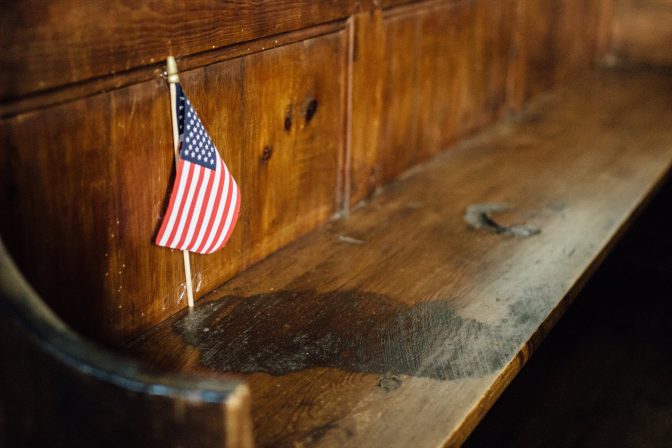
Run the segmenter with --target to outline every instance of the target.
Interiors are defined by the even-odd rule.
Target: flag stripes
[[[211,141],[191,104],[180,88],[178,117],[181,143],[177,172],[167,210],[155,240],[157,245],[200,253],[212,253],[224,246],[230,237],[238,217],[240,206],[240,189]]]

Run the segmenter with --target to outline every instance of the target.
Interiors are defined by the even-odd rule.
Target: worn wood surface
[[[174,0],[163,0],[139,4],[122,0],[99,2],[87,0],[47,1],[32,0],[19,2],[3,1],[0,22],[0,46],[3,50],[3,63],[0,69],[0,101],[30,93],[125,71],[142,66],[160,65],[167,55],[179,57],[208,51],[230,45],[347,17],[355,6],[354,0],[334,0],[319,2],[307,0],[255,1],[194,0],[187,3]]]
[[[540,101],[515,120],[502,123],[399,180],[346,219],[326,225],[235,278],[202,300],[192,312],[181,312],[129,345],[130,352],[165,369],[241,375],[251,388],[256,442],[261,446],[453,446],[463,441],[556,321],[601,258],[668,171],[672,158],[672,79],[669,75],[600,72],[585,76]],[[466,207],[476,203],[509,203],[513,209],[495,217],[500,226],[522,223],[542,231],[527,238],[468,228],[463,217]]]
[[[29,280],[63,318],[85,334],[116,343],[138,334],[185,306],[182,255],[151,243],[167,200],[173,168],[168,88],[164,80],[157,79],[67,104],[23,114],[0,121],[1,152],[7,161],[0,168],[1,233]],[[337,209],[343,134],[344,34],[339,32],[181,73],[181,80],[227,165],[242,187],[242,208],[238,225],[226,249],[206,258],[193,256],[194,285],[200,294],[329,218]]]
[[[464,448],[569,448],[628,447],[667,448],[672,446],[672,355],[670,351],[672,340],[670,285],[672,271],[672,177],[668,177],[664,185],[587,284],[530,361],[505,391],[467,440]]]
[[[613,27],[613,50],[616,61],[624,64],[647,65],[661,65],[672,66],[672,2],[668,0],[615,0]]]
[[[69,330],[34,293],[20,275],[0,240],[0,377],[0,445],[4,447],[107,447],[130,446],[159,447],[252,447],[252,439],[249,409],[249,391],[243,383],[231,378],[221,381],[206,378],[162,373],[101,349],[83,340]]]

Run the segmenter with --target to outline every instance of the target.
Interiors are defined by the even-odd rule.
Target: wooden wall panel
[[[241,270],[309,231],[337,212],[340,203],[339,182],[342,172],[345,66],[345,34],[340,32],[243,58],[243,76],[237,79],[241,92],[239,98],[222,93],[219,105],[207,99],[222,81],[217,74],[219,64],[183,75],[185,89],[191,92],[194,104],[209,103],[208,109],[202,112],[205,122],[222,123],[221,115],[235,115],[226,126],[214,131],[213,137],[222,136],[226,142],[222,156],[234,164],[230,168],[239,181],[242,197],[240,221],[227,247],[213,255],[192,255],[195,283],[201,282],[201,292],[211,290]]]
[[[615,55],[622,63],[631,64],[672,65],[672,0],[615,0],[613,28],[613,48]]]
[[[151,243],[167,198],[173,165],[168,89],[164,80],[158,79],[123,89],[0,121],[1,151],[6,162],[1,165],[0,209],[4,210],[0,222],[2,236],[31,283],[63,318],[84,333],[115,343],[132,337],[186,305],[181,254]],[[226,250],[208,257],[194,257],[194,277],[201,293],[325,220],[336,210],[342,141],[342,77],[344,37],[340,32],[182,73],[183,84],[242,189],[241,219]]]
[[[175,0],[163,0],[148,2],[68,0],[62,1],[29,0],[18,2],[3,2],[3,13],[0,17],[0,46],[3,50],[3,63],[0,69],[0,100],[105,75],[113,74],[141,66],[161,63],[167,55],[184,56],[262,37],[298,29],[348,16],[354,7],[355,0],[333,0],[322,2],[306,0],[255,1],[193,0],[186,2]]]
[[[513,1],[476,0],[462,3],[431,2],[425,7],[414,5],[374,14],[364,13],[356,17],[355,57],[353,64],[353,107],[351,151],[352,163],[350,200],[353,204],[371,194],[375,188],[392,179],[410,167],[447,147],[457,139],[494,120],[505,109],[509,66],[515,10]]]
[[[604,30],[603,17],[608,13],[610,0],[518,0],[518,11],[516,34],[515,90],[510,101],[513,106],[519,108],[530,98],[551,88],[578,71],[591,67],[599,51],[603,51]]]
[[[170,152],[172,138],[167,90],[163,81],[157,80],[68,104],[22,115],[0,122],[3,158],[0,206],[4,212],[0,223],[3,239],[30,282],[60,316],[84,333],[107,338],[138,330],[142,324],[157,321],[179,308],[177,289],[182,277],[179,254],[161,250],[151,250],[151,241],[162,207],[173,165]]]

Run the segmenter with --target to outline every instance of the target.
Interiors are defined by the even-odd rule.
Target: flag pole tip
[[[178,73],[177,66],[174,56],[167,56],[167,69],[166,71],[167,75],[167,79],[169,83],[179,83],[179,77]]]

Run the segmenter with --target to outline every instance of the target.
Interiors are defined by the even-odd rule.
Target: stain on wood
[[[259,446],[326,446],[341,445],[378,446],[459,445],[541,342],[633,216],[668,172],[672,161],[672,117],[669,113],[670,92],[668,75],[600,72],[584,76],[534,105],[524,118],[500,123],[393,184],[346,219],[331,222],[236,277],[201,301],[191,313],[183,311],[128,345],[129,352],[164,369],[215,374],[238,372],[252,389],[255,438]],[[464,223],[462,213],[472,203],[512,203],[527,223],[545,230],[533,238],[502,238],[494,234],[470,231]],[[381,387],[381,378],[397,377],[398,387]],[[355,238],[364,244],[342,244],[339,235]],[[389,431],[412,425],[415,431]]]
[[[507,305],[510,311],[502,313],[498,322],[485,323],[459,316],[450,299],[438,298],[408,306],[382,295],[351,290],[343,290],[321,293],[314,290],[298,291],[281,291],[246,297],[224,297],[197,309],[173,323],[173,330],[189,345],[207,355],[200,360],[207,368],[223,372],[246,373],[264,372],[277,376],[319,367],[329,367],[365,373],[406,375],[445,380],[464,378],[480,378],[501,369],[518,346],[524,342],[521,336],[534,330],[519,331],[540,304],[533,296],[524,296]],[[402,348],[405,356],[394,356]],[[250,316],[255,316],[254,325],[250,324]]]
[[[497,233],[517,237],[529,237],[541,233],[541,229],[524,224],[502,225],[492,215],[495,213],[500,213],[510,211],[511,207],[506,204],[485,204],[473,204],[468,206],[465,213],[465,221],[470,228],[477,230],[483,229]]]

